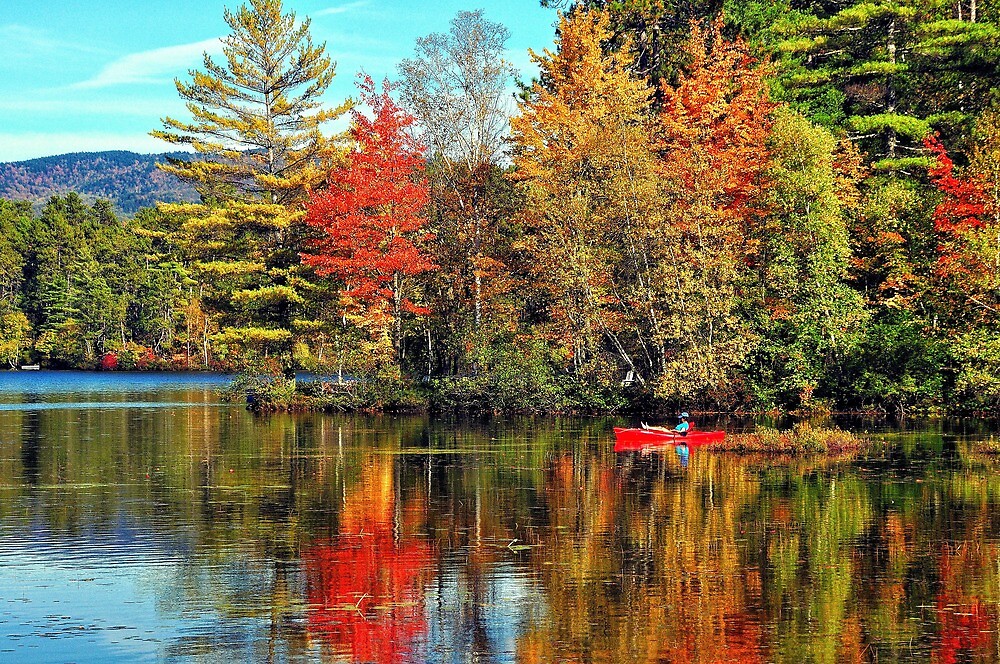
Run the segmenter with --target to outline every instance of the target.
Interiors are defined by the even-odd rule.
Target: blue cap
[[[689,418],[689,413],[686,412],[682,412],[679,416],[679,418],[685,419]]]

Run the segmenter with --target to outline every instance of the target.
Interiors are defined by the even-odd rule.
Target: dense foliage
[[[233,367],[287,374],[302,368],[361,379],[325,402],[334,407],[425,403],[478,410],[573,411],[672,406],[735,409],[995,409],[1000,403],[1000,347],[1000,61],[995,55],[997,7],[988,2],[704,3],[696,13],[686,3],[562,2],[555,48],[533,55],[541,74],[512,109],[504,104],[512,69],[502,60],[507,31],[478,12],[460,12],[447,32],[418,40],[414,57],[402,62],[399,102],[364,76],[348,136],[323,137],[319,125],[337,113],[314,104],[333,73],[328,61],[278,0],[260,1],[228,15],[227,66],[208,61],[179,92],[221,111],[190,107],[197,118],[225,125],[226,141],[263,140],[245,151],[203,143],[211,165],[183,173],[205,196],[200,204],[162,206],[122,222],[104,202],[88,206],[75,196],[52,199],[40,212],[13,202],[0,207],[0,353],[11,365]],[[306,91],[285,101],[313,113],[307,127],[264,115],[242,122],[261,100],[231,86],[268,87],[243,57],[255,51]],[[170,120],[168,125],[191,141],[222,129]],[[260,45],[285,44],[277,54]]]

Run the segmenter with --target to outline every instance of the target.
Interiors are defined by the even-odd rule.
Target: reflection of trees
[[[741,565],[741,515],[758,493],[744,468],[718,456],[693,453],[687,475],[680,475],[678,461],[667,456],[642,459],[634,455],[608,459],[596,454],[587,458],[564,456],[553,461],[545,488],[554,531],[531,556],[548,591],[553,619],[549,624],[540,625],[523,639],[523,652],[533,660],[638,661],[752,661],[763,656],[759,573]]]
[[[614,455],[605,421],[532,420],[450,423],[422,419],[307,416],[252,417],[236,409],[197,406],[174,410],[0,412],[0,441],[15,443],[0,459],[3,522],[94,538],[128,528],[183,562],[169,584],[157,585],[162,612],[176,617],[186,606],[215,616],[220,624],[243,626],[239,635],[256,659],[290,659],[317,654],[388,661],[432,653],[529,661],[867,661],[996,659],[997,641],[1000,474],[996,462],[976,456],[949,437],[907,435],[882,457],[865,460],[732,458],[695,450],[686,469],[671,455]],[[232,632],[222,630],[181,637],[167,649],[179,656],[222,650]]]
[[[997,609],[996,600],[996,588],[985,588],[981,586],[983,567],[993,568],[998,560],[996,544],[983,545],[977,540],[954,548],[946,544],[942,549],[939,561],[940,587],[934,608],[939,626],[938,640],[931,661],[949,664],[963,660],[976,653],[997,653],[996,642]]]
[[[427,630],[423,602],[423,589],[429,584],[435,554],[427,539],[410,534],[411,526],[405,518],[416,514],[409,506],[397,504],[398,493],[394,484],[394,458],[384,457],[365,464],[361,480],[346,498],[341,518],[341,532],[335,536],[303,546],[302,555],[307,581],[310,629],[334,646],[334,651],[349,653],[355,661],[376,662],[406,661],[413,658],[413,646]]]
[[[762,530],[759,542],[766,559],[764,584],[766,609],[770,619],[777,625],[776,649],[782,656],[806,655],[810,662],[837,662],[860,654],[850,651],[858,645],[850,638],[858,632],[857,618],[848,612],[855,589],[854,557],[851,545],[860,536],[871,519],[871,506],[866,484],[853,473],[835,466],[829,469],[819,468],[802,476],[794,467],[781,472],[771,471],[762,505],[763,513],[773,515]]]
[[[535,626],[522,640],[522,654],[529,660],[686,661],[753,661],[798,659],[827,662],[925,658],[954,644],[963,649],[958,659],[995,654],[995,640],[971,637],[974,629],[996,630],[996,551],[962,557],[967,566],[960,592],[952,589],[956,555],[945,566],[939,542],[953,538],[976,551],[975,543],[995,538],[1000,520],[990,518],[994,495],[1000,498],[1000,481],[987,474],[940,473],[949,462],[904,455],[861,466],[846,460],[779,461],[694,454],[686,472],[668,455],[653,458],[621,457],[612,468],[600,455],[559,457],[550,463],[545,493],[554,528],[530,554],[548,593],[552,621]],[[949,618],[939,608],[942,587],[948,592]],[[923,456],[928,448],[921,442],[913,451]]]

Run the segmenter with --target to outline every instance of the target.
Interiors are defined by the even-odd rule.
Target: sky
[[[224,7],[237,8],[241,0],[44,0],[0,0],[0,163],[78,151],[125,150],[156,154],[173,148],[147,134],[162,127],[161,118],[168,115],[183,121],[189,118],[172,80],[189,80],[188,70],[201,66],[203,52],[220,55],[219,39],[230,32],[223,18]],[[556,11],[540,7],[539,0],[284,0],[284,9],[312,19],[311,32],[315,44],[326,42],[327,52],[337,64],[337,76],[325,95],[331,107],[354,95],[356,74],[362,70],[376,78],[398,79],[396,65],[402,58],[412,57],[416,38],[448,31],[450,21],[458,11],[484,9],[486,19],[504,24],[510,32],[507,57],[528,81],[535,72],[527,51],[552,48]]]

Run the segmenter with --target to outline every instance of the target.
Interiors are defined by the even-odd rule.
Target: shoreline
[[[383,394],[357,393],[356,387],[363,383],[356,381],[333,382],[320,380],[330,374],[304,371],[297,375],[295,391],[276,400],[263,393],[254,403],[247,403],[247,409],[260,414],[286,412],[443,413],[535,415],[564,416],[607,416],[671,418],[677,407],[648,403],[648,399],[630,400],[626,391],[613,392],[621,401],[613,407],[599,408],[593,404],[572,408],[543,408],[527,403],[495,407],[472,398],[470,403],[453,403],[458,397],[478,397],[477,392],[436,389],[416,380],[392,381],[361,392],[379,391]],[[737,417],[804,418],[843,417],[903,420],[912,419],[944,419],[947,413],[961,417],[974,417],[980,419],[997,419],[1000,415],[995,412],[937,405],[932,407],[905,409],[874,408],[854,409],[778,409],[773,407],[756,409],[739,408],[728,410],[711,407],[701,409],[689,405],[682,407],[701,417]],[[145,368],[141,369],[61,368],[42,367],[37,369],[8,368],[0,371],[0,376],[29,378],[33,376],[80,374],[88,377],[165,376],[210,376],[218,379],[219,387],[223,393],[232,388],[244,374],[218,369],[194,368]],[[312,394],[300,391],[298,387],[324,383],[333,387],[332,394]],[[236,403],[243,400],[233,392],[230,401]]]

